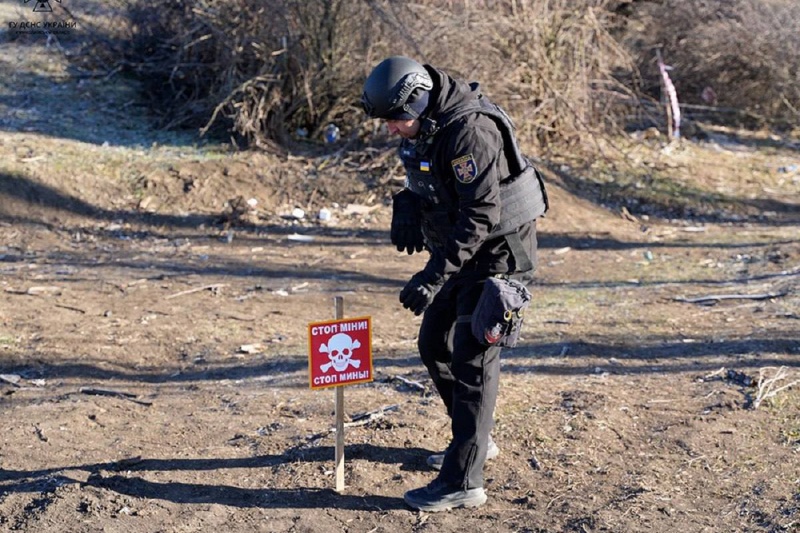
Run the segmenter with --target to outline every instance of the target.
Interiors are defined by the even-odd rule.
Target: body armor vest
[[[423,231],[430,245],[442,251],[458,216],[458,199],[453,188],[448,187],[444,180],[432,174],[432,162],[428,155],[431,148],[434,135],[459,119],[471,113],[482,113],[491,117],[497,125],[503,138],[503,150],[508,160],[510,175],[500,181],[500,192],[501,214],[499,222],[486,240],[514,234],[519,227],[543,215],[549,207],[543,178],[537,169],[522,155],[513,133],[514,127],[507,113],[483,96],[449,113],[439,116],[436,122],[430,120],[424,121],[420,137],[415,144],[404,142],[400,148],[400,157],[406,171],[406,187],[422,198],[427,207],[423,211]],[[520,253],[519,247],[511,243],[516,255]],[[516,258],[520,264],[525,264],[525,259]]]

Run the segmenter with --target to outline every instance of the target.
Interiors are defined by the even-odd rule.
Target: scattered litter
[[[291,241],[304,242],[312,242],[316,239],[312,236],[304,235],[294,233],[288,236],[287,235],[287,239]]]
[[[756,380],[753,378],[742,372],[736,371],[732,369],[727,369],[727,379],[737,384],[747,387],[752,387],[756,385]]]
[[[19,383],[21,379],[21,376],[14,374],[0,374],[0,380],[15,386],[20,386]]]
[[[303,209],[299,208],[294,208],[291,213],[291,216],[296,219],[300,220],[304,218],[305,217],[305,213]]]
[[[306,282],[301,283],[301,284],[291,287],[291,292],[297,292],[302,291],[308,287],[310,283]]]
[[[250,355],[259,353],[262,349],[261,344],[246,344],[239,347],[239,353],[250,354]]]
[[[332,143],[338,141],[340,137],[340,130],[335,124],[331,123],[327,125],[324,133],[325,141],[328,143]]]
[[[318,213],[318,219],[321,221],[327,221],[331,219],[331,212],[329,209],[325,208],[321,208]]]
[[[567,253],[571,251],[573,249],[572,248],[568,246],[555,250],[552,254],[558,255],[562,255]]]
[[[39,295],[48,294],[57,295],[61,294],[61,288],[56,286],[34,286],[27,289],[26,294],[31,295]]]
[[[249,198],[251,199],[247,200],[247,204],[251,207],[254,208],[257,206],[258,202],[258,200],[254,198]]]

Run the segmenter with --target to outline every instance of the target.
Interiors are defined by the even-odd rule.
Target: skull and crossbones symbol
[[[320,368],[323,372],[327,372],[331,367],[340,372],[346,370],[350,364],[355,368],[360,368],[361,361],[357,359],[352,359],[354,350],[361,346],[360,342],[343,333],[339,333],[332,336],[329,340],[327,345],[323,343],[320,347],[320,352],[328,355],[330,362],[322,364]]]

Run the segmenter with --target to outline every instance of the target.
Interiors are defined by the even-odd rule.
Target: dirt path
[[[710,223],[688,217],[671,220],[626,216],[583,197],[568,181],[550,173],[554,210],[541,224],[540,268],[522,344],[505,353],[494,437],[502,452],[485,470],[490,502],[480,509],[436,515],[411,512],[402,502],[403,492],[432,480],[424,458],[447,445],[448,421],[414,352],[418,323],[396,303],[398,290],[425,258],[398,254],[388,244],[388,184],[376,186],[345,166],[329,172],[323,159],[276,161],[262,154],[228,153],[218,147],[104,141],[43,128],[19,89],[32,81],[20,72],[5,81],[2,105],[18,119],[0,123],[0,530],[32,532],[346,531],[355,532],[437,531],[564,532],[617,531],[793,531],[800,525],[800,397],[795,386],[761,402],[756,384],[781,386],[799,379],[800,332],[798,182],[776,174],[774,182],[753,184],[745,173],[764,165],[781,166],[797,152],[718,149],[715,145],[687,146],[675,153],[653,150],[657,165],[671,163],[676,181],[685,180],[691,154],[744,172],[725,178],[696,173],[698,188],[725,185],[728,196],[742,204],[769,199],[778,210]],[[375,382],[346,388],[348,421],[379,410],[383,415],[346,429],[347,488],[340,494],[333,491],[333,392],[308,390],[306,324],[333,318],[333,296],[344,295],[346,315],[373,317]],[[258,199],[254,212],[230,223],[229,199]],[[55,91],[60,69],[37,80],[41,91]],[[313,217],[320,206],[332,209],[334,220],[322,224]],[[300,221],[281,216],[299,204],[309,215]],[[2,71],[13,68],[4,43]],[[76,121],[90,120],[82,111],[71,113]],[[65,77],[62,87],[79,87]]]

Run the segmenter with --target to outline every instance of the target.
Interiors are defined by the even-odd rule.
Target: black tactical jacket
[[[448,120],[480,96],[478,83],[469,84],[452,78],[443,72],[426,65],[434,81],[430,105],[423,120],[420,136],[413,140],[403,140],[399,150],[407,175],[406,187],[422,198],[423,231],[432,256],[424,270],[434,278],[444,280],[457,273],[472,272],[481,275],[517,272],[534,269],[536,262],[536,241],[535,220],[523,223],[516,232],[532,264],[525,268],[512,251],[505,236],[488,238],[501,220],[500,183],[510,176],[509,155],[504,147],[503,136],[495,120],[483,113],[471,112],[447,124]]]

